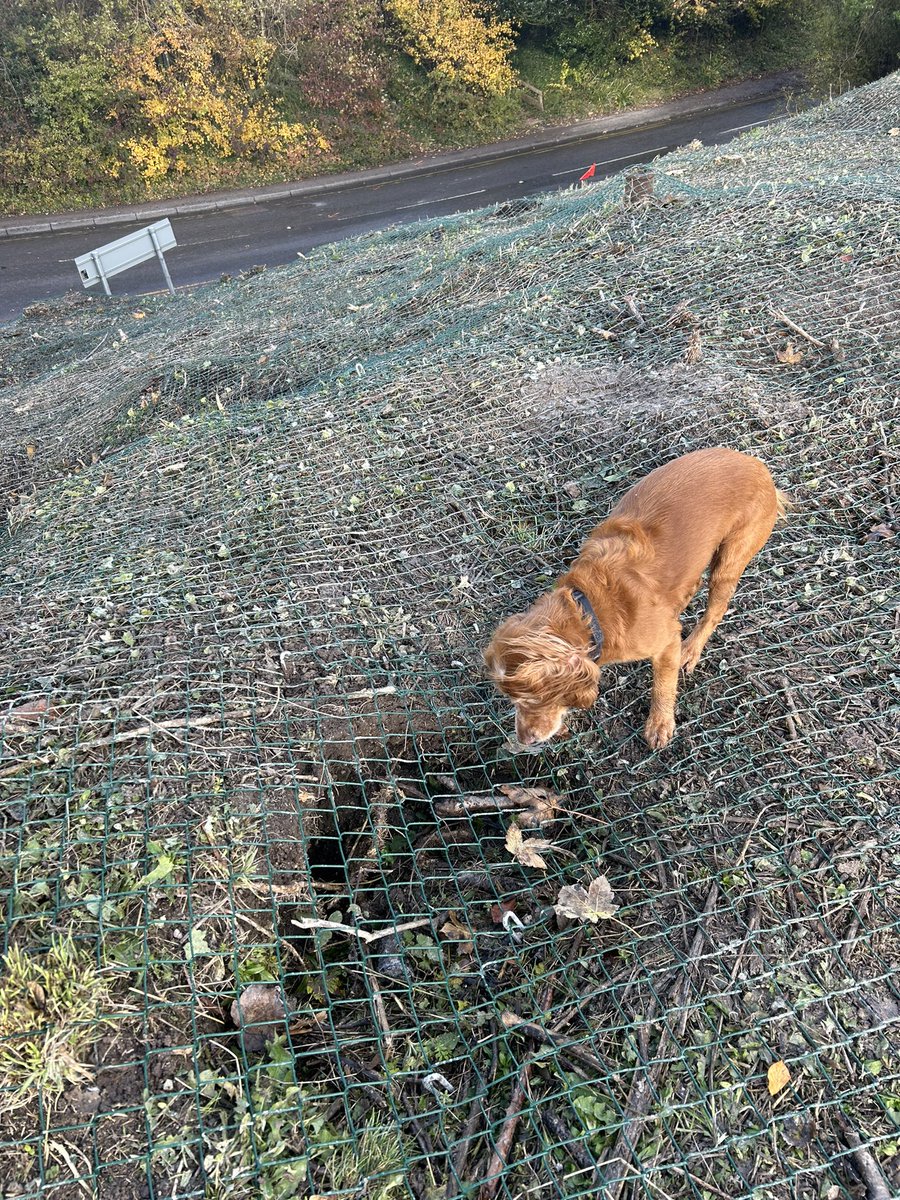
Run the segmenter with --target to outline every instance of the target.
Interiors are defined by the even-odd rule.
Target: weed
[[[110,1019],[101,1015],[111,1008],[109,980],[98,971],[91,958],[69,939],[55,939],[44,956],[29,957],[14,945],[6,954],[4,979],[0,992],[0,1113],[15,1108],[23,1097],[38,1091],[46,1102],[53,1103],[68,1085],[80,1083],[91,1077],[91,1069],[84,1061],[84,1055],[101,1036]]]

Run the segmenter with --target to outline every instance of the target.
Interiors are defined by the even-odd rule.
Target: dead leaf
[[[135,310],[132,314],[133,319],[139,320],[145,318],[146,314],[145,312],[140,310]]]
[[[778,1060],[770,1065],[768,1069],[767,1076],[769,1094],[774,1097],[790,1082],[791,1078],[790,1072],[784,1061]]]
[[[524,839],[519,825],[514,822],[508,827],[505,843],[506,848],[518,863],[541,870],[547,870],[545,861],[537,851],[551,849],[553,844],[546,839],[538,838]]]
[[[37,981],[31,980],[27,985],[33,1007],[40,1011],[45,1011],[47,1006],[47,997],[44,989]]]
[[[492,921],[498,925],[502,925],[506,913],[511,912],[515,913],[515,903],[512,901],[502,901],[498,904],[492,905],[490,911]]]
[[[868,534],[863,538],[864,542],[869,543],[885,540],[892,540],[895,536],[895,532],[888,524],[882,523],[872,527]]]
[[[698,329],[693,329],[689,338],[688,345],[685,351],[684,360],[688,365],[692,365],[698,362],[702,359],[703,355],[701,337]]]
[[[521,828],[532,828],[545,822],[553,820],[561,804],[561,798],[556,794],[542,787],[519,787],[512,785],[503,785],[498,789],[516,804],[521,804],[529,810],[518,817]]]
[[[54,715],[50,703],[46,697],[41,697],[32,701],[27,702],[19,706],[0,713],[0,729],[7,723],[18,724],[32,724],[38,722],[43,718]]]
[[[777,360],[781,363],[789,365],[796,365],[801,362],[804,356],[804,352],[796,348],[794,342],[789,340],[782,350],[777,351],[776,356]]]
[[[891,127],[888,132],[889,136],[895,137],[900,136],[900,127]]]
[[[593,880],[586,890],[582,885],[565,886],[560,890],[555,907],[557,915],[577,920],[595,923],[602,919],[609,919],[617,912],[620,906],[615,903],[613,891],[606,876],[601,875]]]
[[[33,459],[35,454],[35,448],[33,444],[29,444],[26,448],[26,455],[29,460]]]
[[[502,1026],[507,1029],[513,1028],[525,1022],[523,1018],[509,1010],[502,1012],[500,1017]]]
[[[471,928],[460,920],[454,911],[449,911],[445,922],[440,928],[440,933],[446,936],[448,940],[458,944],[461,953],[473,953],[473,934]]]

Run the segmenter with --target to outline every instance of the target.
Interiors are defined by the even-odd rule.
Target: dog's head
[[[528,613],[511,617],[498,628],[484,654],[489,673],[498,688],[514,704],[516,738],[522,746],[532,746],[545,742],[564,730],[564,718],[571,709],[588,709],[597,701],[600,668],[589,656],[590,645],[578,648],[559,633],[547,619],[549,614],[534,610]]]

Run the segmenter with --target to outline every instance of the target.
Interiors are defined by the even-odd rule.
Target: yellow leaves
[[[417,64],[430,66],[438,76],[489,95],[501,95],[511,90],[517,80],[510,59],[514,46],[511,25],[482,11],[474,0],[386,0],[385,6],[400,26],[404,36],[404,49]]]
[[[640,28],[626,42],[626,56],[629,61],[637,60],[657,46],[657,41],[646,28]]]
[[[790,1082],[791,1078],[790,1071],[786,1065],[781,1059],[768,1066],[767,1079],[769,1094],[774,1097]]]
[[[283,121],[265,88],[275,47],[267,39],[246,34],[227,6],[199,3],[188,11],[179,0],[173,0],[164,19],[158,19],[143,37],[136,37],[117,65],[116,83],[120,93],[133,98],[130,136],[122,142],[128,157],[147,181],[188,172],[197,160],[212,157],[222,160],[284,156],[296,163],[313,149],[324,149],[317,131],[302,124]]]

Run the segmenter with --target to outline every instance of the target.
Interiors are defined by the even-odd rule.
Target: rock
[[[259,1054],[264,1050],[267,1043],[284,1032],[288,1011],[281,986],[277,984],[255,983],[246,987],[231,1005],[231,1017],[236,1028],[240,1030],[244,1047],[248,1054]]]

